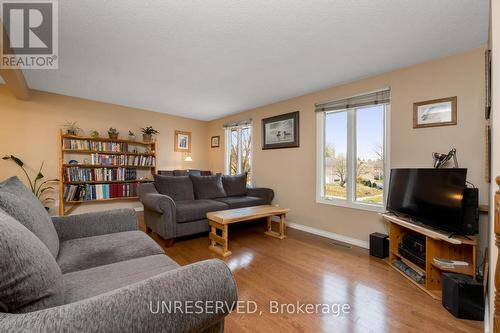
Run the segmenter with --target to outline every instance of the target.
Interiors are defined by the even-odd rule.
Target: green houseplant
[[[83,132],[83,130],[79,127],[77,122],[76,121],[74,122],[66,122],[64,126],[66,130],[66,133],[70,135],[77,135],[81,132]]]
[[[28,180],[29,186],[33,194],[39,199],[41,203],[45,205],[55,200],[47,194],[50,192],[55,190],[54,186],[50,186],[50,183],[57,182],[60,180],[56,179],[46,179],[42,172],[44,162],[42,161],[41,165],[34,179],[29,175],[25,167],[25,163],[19,158],[13,155],[6,155],[1,159],[6,160],[10,160],[20,167],[23,172]],[[47,206],[44,207],[48,210]]]
[[[149,127],[141,128],[141,130],[143,134],[143,141],[146,142],[151,142],[152,140],[152,136],[160,133],[151,126],[147,126]]]
[[[134,133],[130,130],[129,129],[128,135],[128,139],[131,141],[135,141],[136,139],[136,137]]]
[[[119,133],[115,128],[110,128],[108,131],[109,138],[112,139],[116,139],[114,140],[118,139]]]

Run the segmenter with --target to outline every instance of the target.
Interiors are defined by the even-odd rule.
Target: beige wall
[[[253,156],[254,178],[257,186],[268,186],[276,191],[276,203],[292,208],[289,221],[367,242],[370,232],[386,230],[379,215],[372,212],[316,203],[316,127],[314,109],[314,103],[333,100],[386,87],[391,87],[390,136],[390,167],[429,167],[433,164],[431,153],[435,151],[446,152],[453,147],[457,147],[460,166],[469,168],[468,179],[480,188],[480,203],[488,202],[488,187],[484,180],[484,50],[480,48],[463,53],[295,98],[255,109],[208,123],[135,109],[47,93],[33,92],[32,100],[25,102],[14,99],[4,86],[0,86],[0,154],[18,154],[32,167],[37,167],[41,160],[45,160],[47,176],[57,176],[58,148],[58,130],[65,121],[77,121],[87,131],[95,129],[103,133],[111,126],[116,127],[122,134],[131,129],[137,132],[140,127],[151,124],[160,130],[158,158],[159,168],[208,168],[214,171],[224,171],[224,135],[222,124],[226,122],[252,118],[254,122],[254,149]],[[300,110],[300,148],[261,150],[261,119],[266,117]],[[412,102],[445,97],[458,96],[458,126],[412,129]],[[175,129],[193,131],[193,163],[184,163],[182,154],[173,152],[173,133]],[[20,173],[12,163],[0,161],[0,179]],[[208,138],[213,135],[221,135],[221,148],[210,148]],[[106,209],[114,206],[86,204],[82,209]]]
[[[480,187],[480,203],[486,203],[488,199],[488,189],[484,176],[484,48],[479,48],[467,52],[392,72],[258,108],[209,123],[209,135],[220,135],[222,139],[221,148],[210,149],[209,155],[210,167],[213,171],[224,171],[224,133],[222,125],[227,122],[253,118],[253,133],[254,143],[253,160],[254,178],[257,186],[269,186],[277,192],[275,202],[292,209],[288,221],[361,240],[367,242],[370,232],[385,231],[385,226],[377,213],[316,203],[316,125],[314,109],[314,103],[334,100],[387,87],[391,87],[390,138],[390,167],[431,167],[433,162],[431,152],[447,152],[456,146],[460,166],[468,168],[468,180]],[[261,119],[267,117],[300,110],[300,148],[261,150]],[[458,96],[458,125],[453,126],[417,129],[412,129],[412,111],[414,102],[445,97]]]
[[[66,121],[77,121],[87,134],[94,129],[106,136],[108,127],[114,127],[118,129],[121,137],[125,137],[130,129],[140,138],[140,127],[151,125],[160,131],[158,138],[157,164],[159,169],[192,168],[206,169],[208,165],[207,151],[210,145],[207,139],[207,122],[200,121],[87,100],[42,92],[33,91],[30,101],[22,101],[15,99],[5,86],[0,85],[0,155],[11,154],[18,155],[30,168],[37,168],[43,159],[45,163],[45,175],[51,177],[58,177],[59,145],[58,140],[59,130]],[[184,154],[174,152],[174,132],[176,130],[192,131],[193,148],[192,153],[193,162],[184,162]],[[131,207],[141,207],[140,203],[124,202],[109,204],[85,204],[76,210],[76,213],[89,210],[105,209],[124,206]],[[4,179],[13,175],[17,175],[24,180],[18,168],[11,161],[0,161],[0,179]]]

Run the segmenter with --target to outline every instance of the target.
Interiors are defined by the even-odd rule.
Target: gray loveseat
[[[198,176],[192,174],[188,176],[173,176],[155,175],[155,183],[142,184],[139,189],[140,199],[144,206],[144,213],[145,223],[149,231],[153,231],[165,240],[165,246],[171,246],[175,238],[209,231],[209,226],[206,217],[206,212],[270,204],[274,197],[273,189],[263,188],[248,188],[246,184],[247,175],[228,176],[219,174],[207,176]]]
[[[0,332],[223,332],[224,317],[237,299],[236,285],[229,269],[221,260],[209,260],[182,267],[165,255],[163,250],[143,232],[138,231],[135,210],[127,209],[51,218],[37,199],[16,177],[0,183]],[[186,307],[196,301],[208,301],[207,305],[223,302],[228,305],[217,311],[211,311],[195,314],[191,311],[163,311],[162,304],[176,301],[185,302]]]

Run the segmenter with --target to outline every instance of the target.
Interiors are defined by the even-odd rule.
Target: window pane
[[[356,109],[356,183],[355,200],[363,202],[383,204],[384,166],[384,105],[378,105]]]
[[[242,159],[241,163],[242,163],[241,169],[243,173],[246,172],[248,173],[247,182],[249,184],[251,184],[252,177],[251,162],[251,127],[247,127],[242,129],[241,137],[242,141]]]
[[[230,136],[230,150],[231,148],[229,159],[229,174],[232,175],[236,175],[238,172],[238,130],[236,129],[231,129]]]
[[[347,162],[346,158],[347,154],[347,111],[338,112],[328,113],[325,116],[325,142],[324,159],[325,163],[324,172],[325,185],[324,192],[326,198],[338,198],[347,199],[346,187],[347,179]]]

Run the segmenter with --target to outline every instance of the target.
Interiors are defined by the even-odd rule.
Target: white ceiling
[[[24,73],[31,88],[203,120],[209,120],[350,81],[484,45],[487,41],[488,19],[488,0],[308,0],[238,0],[109,0],[59,0],[59,70],[29,70]]]

